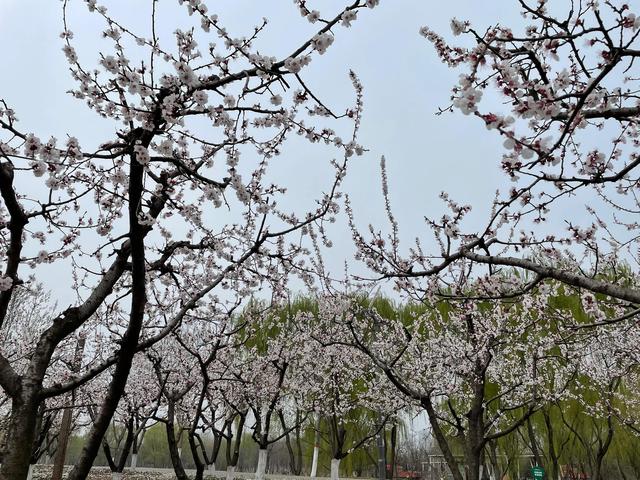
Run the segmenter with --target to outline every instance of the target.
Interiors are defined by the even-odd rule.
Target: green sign
[[[536,467],[532,467],[530,471],[532,476],[534,480],[543,480],[544,478],[544,470],[543,468],[539,466],[534,466]]]

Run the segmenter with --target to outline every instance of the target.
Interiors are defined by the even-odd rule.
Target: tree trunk
[[[465,448],[465,480],[480,480],[481,460],[481,454],[482,450],[478,450],[478,448],[472,445],[468,444]]]
[[[426,397],[421,400],[422,405],[426,411],[436,440],[454,480],[464,480],[459,469],[459,465],[452,452],[448,441],[442,430],[437,416],[431,400],[430,398]]]
[[[69,395],[67,405],[63,413],[60,430],[58,435],[58,439],[52,475],[52,480],[61,480],[65,463],[68,442],[71,431],[73,405],[75,401],[75,396],[73,390]],[[79,370],[86,341],[86,337],[82,334],[77,340],[72,367],[72,371],[76,372]]]
[[[466,480],[480,480],[484,445],[484,391],[485,387],[484,382],[484,370],[482,364],[477,364],[476,369],[476,375],[480,380],[473,385],[474,392],[471,407],[466,416],[468,420],[468,425],[465,437],[465,472]]]
[[[194,418],[188,433],[188,442],[192,455],[196,470],[195,480],[202,480],[203,477],[206,459],[206,452],[202,443],[201,442],[203,456],[205,457],[203,462],[198,451],[198,445],[199,447],[196,431],[202,411],[202,407],[206,394],[208,382],[204,381],[199,395],[197,407],[194,414]],[[206,370],[203,373],[203,378],[206,378]]]
[[[264,480],[265,476],[268,452],[267,449],[261,448],[259,450],[258,461],[256,471],[256,480]]]
[[[497,441],[493,439],[488,445],[488,449],[487,453],[491,467],[491,474],[490,478],[493,480],[499,480],[503,477],[500,466],[498,461],[497,452]]]
[[[296,425],[293,431],[295,438],[295,449],[291,441],[291,432],[288,431],[283,412],[280,410],[278,414],[283,431],[287,432],[285,435],[285,443],[289,457],[289,466],[291,474],[297,476],[301,475],[302,463],[302,450],[300,436],[300,412],[296,410]]]
[[[547,434],[548,451],[551,462],[551,469],[550,480],[559,480],[559,465],[558,456],[555,447],[555,443],[553,426],[551,420],[549,413],[545,408],[542,413],[543,413]]]
[[[193,431],[190,431],[188,435],[188,440],[190,448],[196,469],[194,480],[202,480],[204,472],[204,465],[197,450],[198,448],[195,437]]]
[[[165,425],[170,456],[177,480],[189,480],[184,469],[181,458],[181,451],[177,444],[175,433],[174,419],[175,415],[175,404],[174,400],[168,399],[167,420]]]
[[[602,480],[602,467],[604,459],[608,451],[612,441],[614,432],[613,421],[611,416],[612,412],[609,411],[609,416],[607,419],[607,431],[606,436],[604,442],[599,443],[599,447],[596,456],[594,468],[593,480]]]
[[[321,420],[319,415],[317,415],[316,422],[316,426],[314,436],[314,444],[312,462],[310,476],[311,478],[315,478],[317,475],[317,469],[319,456],[320,446],[320,420]]]
[[[106,432],[125,389],[134,356],[138,345],[138,341],[144,318],[146,303],[146,274],[144,238],[145,234],[144,227],[138,222],[138,215],[143,195],[144,169],[132,153],[130,160],[129,173],[129,203],[128,207],[129,239],[131,246],[131,295],[129,319],[129,323],[122,339],[113,375],[108,387],[106,395],[97,418],[93,424],[83,447],[80,458],[68,476],[68,480],[85,480],[98,453],[102,439]],[[152,137],[152,133],[143,131],[143,142],[147,147]]]
[[[11,414],[6,436],[12,440],[7,445],[0,473],[0,480],[27,480],[35,432],[39,404],[37,400],[36,388],[26,389],[23,382],[22,390],[12,401]]]
[[[135,438],[134,429],[133,417],[131,417],[127,424],[127,434],[124,445],[121,452],[117,466],[116,471],[119,472],[123,472],[130,452]]]
[[[391,479],[395,478],[396,466],[396,460],[397,438],[397,431],[398,429],[396,424],[394,423],[392,427],[390,435],[391,437],[390,442],[391,440],[390,456],[391,454],[390,463],[390,475]]]
[[[340,459],[332,458],[331,463],[331,471],[330,475],[331,480],[339,480],[339,473]]]
[[[537,442],[534,431],[530,416],[527,420],[527,430],[530,442],[535,465],[539,467],[542,463],[540,456]]]
[[[234,480],[235,476],[235,466],[233,465],[228,465],[226,471],[226,480]]]
[[[227,467],[231,466],[235,468],[239,459],[239,451],[241,443],[243,429],[246,418],[246,413],[242,414],[239,414],[239,421],[234,435],[232,431],[233,422],[228,425],[227,434],[227,446],[226,453]]]
[[[377,476],[378,480],[386,480],[386,438],[386,429],[382,424],[376,437],[377,451],[378,455],[377,464]],[[378,415],[378,422],[382,423],[382,415]]]

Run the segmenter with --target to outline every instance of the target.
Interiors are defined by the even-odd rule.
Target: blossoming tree
[[[2,274],[0,278],[0,328],[11,327],[6,315],[11,298],[30,283],[28,269],[56,266],[59,276],[65,275],[78,299],[54,313],[36,339],[24,372],[5,356],[0,356],[0,386],[11,399],[10,438],[0,471],[0,478],[13,480],[26,478],[38,409],[45,399],[69,392],[108,369],[110,378],[103,402],[97,411],[79,461],[68,478],[85,479],[125,388],[134,355],[169,334],[187,316],[202,318],[223,308],[227,298],[216,293],[225,289],[245,297],[260,284],[279,293],[287,273],[294,271],[306,274],[300,237],[312,223],[321,229],[324,218],[337,212],[336,198],[350,156],[363,151],[355,139],[361,111],[360,84],[352,74],[358,100],[355,106],[335,113],[307,88],[301,72],[314,56],[324,54],[342,25],[348,27],[360,11],[376,6],[377,0],[356,0],[328,16],[307,8],[304,1],[295,2],[306,20],[318,23],[317,33],[280,59],[261,53],[254,44],[267,25],[266,20],[245,36],[232,36],[201,0],[179,1],[182,14],[189,14],[195,28],[168,34],[156,28],[158,10],[166,6],[151,2],[149,32],[131,29],[94,0],[83,2],[90,13],[105,22],[102,36],[111,46],[92,58],[80,58],[68,13],[77,4],[64,1],[62,44],[75,85],[70,92],[98,115],[114,122],[113,136],[94,146],[71,135],[74,125],[69,123],[69,136],[63,140],[44,137],[21,124],[9,97],[0,100],[0,169]],[[329,179],[315,206],[307,210],[287,211],[278,203],[286,188],[271,181],[268,174],[271,159],[280,153],[286,137],[293,134],[335,146],[337,159],[331,163],[335,178]],[[79,374],[51,375],[50,366],[60,351],[92,319],[112,351],[104,360],[86,357]],[[230,210],[228,223],[213,213]],[[322,122],[330,117],[331,127]],[[89,342],[88,353],[96,347]]]
[[[380,279],[391,279],[395,287],[422,301],[432,304],[439,298],[460,299],[466,297],[469,302],[495,301],[525,297],[531,292],[546,297],[552,281],[560,282],[594,306],[603,301],[608,308],[585,308],[587,321],[579,328],[595,330],[620,323],[623,328],[604,336],[610,340],[616,335],[634,338],[639,301],[637,275],[624,275],[627,265],[637,265],[638,201],[635,192],[638,183],[637,70],[639,18],[631,3],[619,1],[556,2],[519,0],[512,5],[521,11],[522,23],[476,28],[471,21],[452,19],[451,26],[455,41],[424,26],[419,32],[433,45],[444,64],[461,71],[459,83],[453,87],[450,105],[444,106],[439,113],[458,112],[475,118],[502,139],[505,153],[491,165],[499,166],[513,185],[497,195],[482,226],[469,226],[470,205],[463,205],[446,192],[440,194],[447,212],[439,218],[428,218],[426,223],[434,242],[421,237],[407,250],[391,202],[384,157],[382,161],[382,188],[390,230],[387,235],[372,226],[366,234],[357,227],[357,213],[347,204],[358,257]],[[478,478],[478,461],[466,460],[467,478]],[[482,289],[471,285],[482,278]],[[470,344],[463,349],[475,352]],[[464,314],[459,320],[464,328]]]

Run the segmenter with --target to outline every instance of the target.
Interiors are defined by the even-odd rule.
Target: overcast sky
[[[371,222],[385,228],[380,191],[379,159],[384,153],[389,169],[392,198],[405,242],[411,243],[416,236],[427,237],[429,233],[423,222],[424,215],[438,216],[445,212],[438,196],[440,191],[448,191],[457,202],[474,204],[476,225],[483,222],[496,189],[507,189],[509,184],[498,168],[502,149],[500,138],[485,128],[478,120],[458,113],[435,116],[438,107],[447,107],[451,87],[456,83],[459,72],[450,69],[439,61],[431,45],[417,32],[424,24],[450,38],[450,17],[469,19],[481,29],[497,22],[504,24],[521,22],[515,2],[464,0],[449,2],[418,0],[381,0],[381,5],[373,10],[363,10],[351,28],[335,27],[336,41],[324,56],[317,56],[303,73],[308,84],[330,106],[344,108],[352,103],[353,93],[347,74],[352,68],[363,82],[365,108],[360,141],[369,151],[353,162],[344,189],[351,195],[357,220],[363,225]],[[114,125],[99,118],[82,103],[65,92],[74,86],[68,73],[59,36],[62,29],[61,2],[46,0],[0,0],[0,49],[3,61],[3,73],[0,77],[0,94],[16,111],[22,129],[33,132],[45,139],[52,135],[62,139],[68,134],[77,136],[83,146],[96,145],[113,138]],[[318,28],[302,18],[291,0],[217,0],[208,4],[234,37],[249,34],[262,17],[269,17],[270,24],[257,43],[260,52],[283,58]],[[317,196],[331,181],[317,165],[326,165],[326,151],[292,138],[275,168],[283,183],[289,185],[292,205]],[[81,59],[96,63],[98,51],[107,44],[99,37],[104,25],[89,14],[81,1],[71,0],[70,28],[74,31]],[[148,27],[149,0],[130,0],[106,3],[115,17],[141,31]],[[190,25],[187,15],[178,16],[174,0],[160,0],[159,30],[169,36],[177,27],[186,28]],[[353,254],[350,236],[344,228],[334,240],[336,246],[328,261],[334,270]],[[308,2],[328,17],[343,6],[344,1],[324,1]],[[65,286],[44,278],[63,299]]]

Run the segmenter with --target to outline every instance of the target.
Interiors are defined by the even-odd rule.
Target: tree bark
[[[118,472],[123,472],[130,452],[135,438],[134,430],[133,417],[131,417],[127,424],[127,434],[119,459],[116,470]]]
[[[612,416],[612,412],[609,412],[609,416],[607,418],[607,432],[604,441],[602,442],[599,441],[599,447],[597,451],[595,460],[594,465],[594,469],[593,480],[602,480],[602,467],[604,459],[608,451],[613,439],[614,431]]]
[[[535,434],[531,420],[531,418],[527,418],[527,430],[531,446],[531,448],[534,460],[536,466],[540,466],[542,463]]]
[[[544,418],[547,434],[548,451],[551,462],[551,471],[550,480],[559,480],[559,464],[558,457],[555,446],[554,430],[549,413],[547,409],[543,409],[542,413]]]
[[[243,412],[238,415],[239,419],[235,434],[232,431],[233,422],[228,425],[227,432],[227,443],[226,456],[227,466],[236,467],[239,459],[239,452],[242,439],[242,433],[247,413]]]
[[[67,406],[64,410],[59,434],[52,474],[52,480],[61,480],[65,463],[68,442],[71,431],[72,417],[72,410],[75,397],[73,392],[71,392]],[[74,373],[79,370],[86,340],[85,336],[83,335],[78,338],[72,366],[72,370]]]
[[[198,404],[194,414],[194,418],[188,433],[188,441],[196,469],[195,480],[202,480],[203,478],[205,464],[200,457],[198,450],[199,443],[196,440],[196,431],[202,412],[202,407],[207,389],[207,382],[204,380],[198,399]],[[203,447],[203,453],[206,458],[206,453]],[[206,370],[204,373],[206,375]]]
[[[259,449],[258,461],[256,469],[256,480],[264,480],[265,476],[267,460],[268,452],[264,447]]]
[[[175,403],[173,399],[168,399],[167,420],[165,424],[168,444],[170,456],[177,480],[189,480],[183,466],[179,449],[176,441],[174,420],[175,416]]]
[[[188,435],[188,440],[190,448],[196,469],[196,474],[193,480],[202,480],[204,472],[204,465],[197,450],[198,450],[198,445],[194,434],[191,430]]]
[[[430,397],[424,397],[420,402],[427,412],[427,413],[433,432],[435,438],[447,464],[454,480],[464,480],[459,469],[459,465],[452,452],[449,443],[442,430]]]
[[[390,476],[392,480],[395,476],[396,468],[396,459],[397,437],[397,424],[394,423],[392,427],[390,435],[391,445],[390,453],[391,457],[390,462],[391,467],[390,472]]]
[[[0,472],[0,480],[23,480],[27,478],[34,439],[39,402],[36,394],[38,390],[36,386],[29,388],[24,384],[21,393],[12,399],[12,407],[9,425],[7,432],[12,440],[8,444]]]

